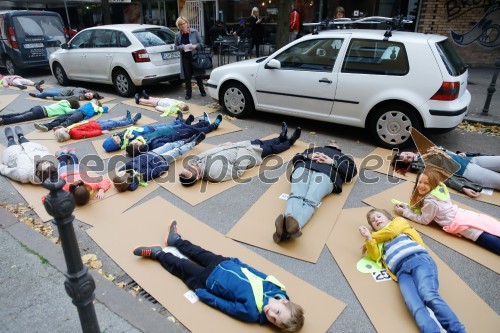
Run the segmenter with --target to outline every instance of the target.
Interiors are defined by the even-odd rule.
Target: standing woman
[[[180,62],[181,60],[181,74],[180,72],[181,79],[185,79],[186,91],[185,99],[188,100],[192,97],[192,89],[191,80],[193,75],[195,77],[202,97],[206,97],[206,93],[204,89],[202,77],[205,73],[205,70],[194,69],[192,63],[193,53],[197,53],[197,49],[204,49],[204,44],[197,30],[190,28],[188,21],[185,17],[181,16],[176,21],[176,25],[179,29],[175,36],[175,46],[181,53]]]
[[[251,15],[247,22],[251,30],[251,41],[249,49],[249,53],[250,55],[255,45],[256,48],[256,57],[258,58],[260,55],[260,46],[263,42],[263,31],[262,18],[259,17],[259,10],[257,7],[253,7]]]

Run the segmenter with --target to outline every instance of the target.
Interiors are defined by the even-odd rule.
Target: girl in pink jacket
[[[488,215],[470,211],[459,208],[451,202],[447,187],[441,181],[441,174],[434,169],[428,167],[423,172],[418,175],[412,196],[409,205],[402,203],[396,204],[394,208],[397,214],[409,219],[420,224],[427,225],[433,221],[442,227],[444,231],[458,236],[468,238],[480,246],[496,254],[500,254],[500,223],[494,218]]]

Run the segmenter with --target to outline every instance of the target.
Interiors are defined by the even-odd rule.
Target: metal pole
[[[67,293],[72,299],[73,303],[77,308],[83,333],[99,333],[100,331],[93,303],[94,297],[95,283],[86,266],[83,265],[73,225],[74,216],[72,215],[75,205],[72,195],[68,192],[62,189],[66,181],[58,178],[57,173],[51,173],[50,177],[42,185],[51,192],[46,197],[44,203],[46,211],[54,218],[53,223],[57,226],[67,267],[66,280],[64,284]]]
[[[497,79],[498,73],[498,71],[500,67],[500,57],[498,57],[496,61],[495,66],[496,68],[489,87],[488,86],[487,92],[488,92],[484,107],[482,111],[483,116],[488,114],[491,101],[492,97],[496,90],[495,87]]]
[[[64,0],[65,11],[66,13],[68,24],[68,32],[71,28],[71,24],[69,15],[67,6],[66,1],[67,0]]]

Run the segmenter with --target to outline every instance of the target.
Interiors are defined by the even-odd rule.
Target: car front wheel
[[[116,71],[113,77],[113,83],[118,94],[123,97],[128,97],[132,96],[136,92],[137,88],[131,80],[128,74],[123,70],[119,70],[117,71]]]
[[[253,100],[251,95],[244,85],[240,83],[236,82],[229,82],[223,86],[222,91],[222,97],[224,110],[232,116],[239,118],[244,118],[250,116],[254,109],[254,105]]]
[[[54,75],[58,82],[61,86],[66,86],[69,84],[69,80],[63,68],[60,64],[56,63],[54,66]]]
[[[408,107],[401,105],[389,105],[380,108],[375,112],[368,123],[369,130],[380,146],[390,149],[395,148],[402,148],[412,143],[410,131],[411,126],[421,132],[421,126],[418,119]]]

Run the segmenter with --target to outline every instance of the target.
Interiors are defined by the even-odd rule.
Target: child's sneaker
[[[217,129],[221,123],[223,118],[222,114],[218,114],[214,122],[214,124],[216,127]]]
[[[174,219],[170,224],[168,233],[165,237],[164,241],[166,246],[171,246],[175,247],[180,239],[181,241],[181,236],[178,234],[177,229],[177,223]]]
[[[195,145],[197,145],[203,141],[206,137],[206,134],[202,132],[203,133],[198,134],[195,139]]]
[[[128,110],[126,110],[126,118],[131,118],[131,112]]]
[[[35,93],[31,93],[30,91],[29,96],[33,97],[37,97],[37,96]]]
[[[36,123],[35,122],[34,127],[38,130],[39,130],[43,132],[48,132],[48,128],[44,125]]]
[[[150,97],[145,90],[142,90],[142,94],[141,92],[143,98],[145,99],[149,99]]]
[[[209,123],[207,124],[211,124],[210,118],[209,117],[207,113],[205,112],[203,112],[203,120],[207,122]]]
[[[195,118],[194,117],[191,113],[185,121],[186,126],[187,125],[191,125]]]
[[[27,88],[27,86],[23,85],[17,85],[16,87],[22,90],[28,89]]]
[[[134,118],[134,123],[138,121],[140,118],[141,120],[142,114],[140,113],[138,113],[134,115],[133,120]]]
[[[138,104],[140,103],[140,98],[139,93],[137,93],[134,95],[135,103]]]
[[[161,252],[163,251],[161,246],[157,244],[149,246],[139,246],[134,249],[133,252],[134,255],[143,257],[147,258],[156,259]]]
[[[184,121],[183,116],[183,115],[182,111],[178,110],[177,111],[177,115],[176,120],[179,121]]]
[[[35,83],[34,85],[36,89],[40,92],[43,92],[43,88],[41,88],[41,84],[42,86],[45,82],[44,80],[40,80],[40,81]]]

